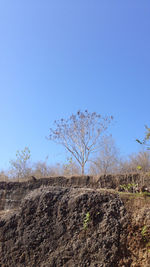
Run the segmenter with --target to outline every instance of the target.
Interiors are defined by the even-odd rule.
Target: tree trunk
[[[82,169],[82,175],[84,175],[84,163],[83,162],[81,167]]]

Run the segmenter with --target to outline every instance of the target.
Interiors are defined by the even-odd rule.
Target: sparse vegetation
[[[79,175],[80,173],[79,165],[74,161],[72,157],[68,158],[67,159],[67,163],[65,164],[63,164],[62,169],[62,173],[64,176]]]
[[[138,191],[138,184],[133,183],[130,183],[126,184],[120,185],[120,188],[124,190],[125,192],[129,192],[136,193],[134,192]]]
[[[50,127],[50,133],[48,139],[63,145],[66,149],[66,150],[70,152],[71,156],[67,157],[66,161],[52,165],[47,162],[48,156],[44,160],[33,163],[31,161],[31,154],[30,150],[27,146],[22,150],[16,152],[16,158],[10,161],[11,168],[7,171],[1,171],[0,178],[2,180],[6,180],[9,178],[25,178],[33,175],[38,178],[44,177],[57,176],[57,175],[70,176],[87,174],[96,176],[99,175],[126,174],[140,173],[140,181],[137,182],[143,187],[145,184],[145,175],[149,176],[150,170],[150,151],[145,150],[129,155],[127,159],[121,159],[113,138],[111,135],[106,135],[106,131],[114,118],[110,116],[103,117],[95,112],[91,113],[86,110],[83,112],[79,111],[68,119],[62,119],[54,122],[55,126],[54,129]],[[135,182],[133,178],[132,181],[128,183],[124,183],[121,188],[126,191],[130,191],[135,188]],[[146,127],[146,134],[144,140],[142,141],[136,140],[141,144],[146,145],[150,138],[150,128]],[[86,163],[89,163],[87,168],[85,169]]]
[[[100,149],[95,158],[91,159],[90,164],[89,173],[93,175],[99,175],[104,174],[104,175],[112,173],[117,173],[119,169],[119,153],[114,141],[111,135],[109,136],[104,136],[101,141],[101,145]]]
[[[16,158],[15,160],[11,160],[10,162],[11,166],[10,172],[9,172],[12,177],[23,178],[27,177],[31,172],[31,168],[29,166],[29,162],[31,155],[30,149],[27,147],[24,148],[24,149],[20,151],[18,149],[16,153]]]
[[[16,152],[16,158],[10,161],[10,170],[1,172],[0,178],[3,180],[7,180],[7,178],[25,178],[33,175],[38,178],[43,177],[55,176],[59,175],[70,176],[84,174],[95,175],[95,176],[99,175],[118,174],[140,173],[140,184],[144,186],[145,184],[145,173],[147,176],[150,171],[150,151],[145,150],[129,155],[127,159],[121,158],[115,144],[113,137],[110,135],[106,135],[106,131],[114,118],[110,116],[103,117],[95,112],[91,113],[86,110],[84,112],[78,111],[75,115],[71,115],[68,119],[62,119],[54,122],[55,126],[54,128],[50,128],[50,132],[48,139],[60,144],[64,146],[67,151],[71,154],[66,160],[66,162],[51,164],[47,162],[48,156],[44,161],[42,160],[31,164],[31,154],[30,150],[27,146],[22,150]],[[144,140],[142,142],[137,139],[140,144],[147,145],[148,149],[148,142],[150,139],[150,128],[146,127],[146,132]],[[133,185],[129,187],[128,183],[121,187],[129,191]],[[134,178],[131,183],[134,184]],[[85,166],[87,167],[85,171]]]
[[[127,173],[140,172],[144,172],[144,173],[149,171],[150,169],[150,151],[147,151],[143,150],[137,153],[134,153],[130,155],[129,155],[127,160],[124,160],[120,161],[119,172],[122,173]]]

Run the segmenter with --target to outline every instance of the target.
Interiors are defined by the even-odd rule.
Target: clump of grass
[[[148,226],[146,225],[145,224],[142,228],[141,232],[142,240],[144,241],[145,245],[146,248],[148,253],[150,253],[150,231]]]
[[[91,213],[87,212],[84,220],[83,225],[84,230],[86,230],[89,224],[90,220],[90,214]]]

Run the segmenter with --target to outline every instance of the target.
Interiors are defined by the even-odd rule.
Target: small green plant
[[[137,168],[137,170],[142,170],[142,166],[138,165]]]
[[[142,192],[142,194],[144,197],[148,196],[146,197],[150,197],[150,193],[148,192]]]
[[[146,248],[147,246],[149,253],[150,251],[150,241],[146,244]]]
[[[142,228],[141,232],[142,238],[145,243],[145,246],[147,249],[148,254],[150,251],[150,234],[149,227],[146,225],[145,224]]]
[[[124,190],[128,192],[132,189],[137,187],[137,184],[133,183],[127,183],[129,184],[124,184],[119,186]]]
[[[143,227],[141,231],[141,234],[144,241],[148,240],[147,239],[146,236],[147,238],[147,226],[146,225],[144,226]]]
[[[83,225],[84,230],[86,230],[90,221],[90,214],[91,213],[87,212],[84,220]]]

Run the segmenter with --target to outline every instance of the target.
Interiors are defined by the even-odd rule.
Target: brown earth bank
[[[150,196],[143,195],[143,196],[139,194],[121,194],[120,196],[124,203],[126,210],[128,214],[127,235],[127,242],[126,246],[128,250],[130,256],[131,264],[130,266],[137,267],[149,267],[150,265]],[[125,257],[121,259],[120,264],[123,264],[119,266],[124,266],[124,262],[126,262],[126,257]]]
[[[0,251],[1,266],[118,266],[118,262],[121,256],[121,246],[125,246],[124,233],[125,227],[127,222],[125,209],[123,203],[117,195],[104,192],[100,192],[89,189],[65,189],[57,187],[47,187],[38,189],[33,191],[24,198],[18,211],[9,217],[8,213],[0,220],[0,240],[1,244]]]
[[[117,190],[120,185],[127,184],[135,183],[139,185],[139,187],[145,185],[150,188],[150,173],[145,174],[135,173],[130,174],[119,175],[104,175],[95,177],[93,176],[74,176],[67,178],[62,176],[37,179],[33,177],[29,177],[29,178],[25,180],[20,178],[20,182],[15,182],[10,180],[9,182],[0,182],[0,210],[6,210],[12,208],[17,208],[20,204],[21,200],[31,191],[41,187],[42,186],[53,186],[81,188],[90,188],[97,189],[102,188],[113,189]]]
[[[14,266],[23,267],[70,266],[112,267],[123,266],[146,267],[150,266],[150,255],[149,251],[150,239],[150,197],[145,195],[137,194],[118,193],[114,190],[121,182],[124,183],[127,176],[105,176],[95,178],[88,176],[67,178],[63,177],[45,178],[37,180],[31,179],[25,182],[0,182],[0,267],[9,267]],[[137,174],[128,176],[127,182],[142,180]],[[103,189],[106,185],[107,189]]]

